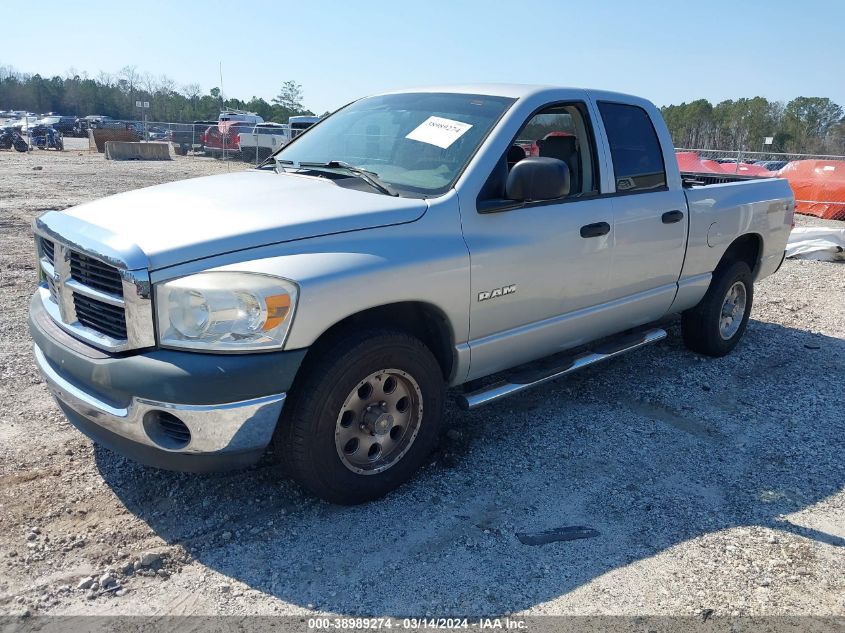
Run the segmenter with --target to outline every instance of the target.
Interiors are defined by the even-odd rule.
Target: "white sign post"
[[[775,137],[769,136],[765,137],[764,138],[763,145],[761,149],[761,151],[765,151],[765,146],[771,146],[773,143],[773,138]]]
[[[147,139],[147,126],[146,122],[147,120],[147,116],[146,112],[150,107],[150,101],[141,101],[139,100],[135,102],[135,106],[141,110],[143,121],[144,141],[148,140]]]

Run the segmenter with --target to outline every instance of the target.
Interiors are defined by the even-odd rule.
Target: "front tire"
[[[290,475],[309,492],[330,502],[348,505],[361,503],[382,497],[408,480],[423,463],[436,444],[444,401],[445,386],[440,366],[431,351],[418,339],[402,332],[380,330],[350,331],[335,339],[332,344],[313,352],[319,355],[304,367],[285,406],[275,440],[275,454],[286,466]]]
[[[744,334],[752,307],[753,299],[753,279],[751,271],[747,264],[741,261],[721,263],[715,273],[710,286],[705,296],[698,305],[682,314],[682,334],[685,345],[695,352],[714,357],[721,357],[732,351]]]

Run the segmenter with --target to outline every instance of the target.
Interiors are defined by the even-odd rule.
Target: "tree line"
[[[723,101],[714,105],[704,99],[678,105],[663,106],[661,110],[676,147],[709,149],[845,155],[845,120],[842,107],[825,97],[798,97],[786,103],[755,97]],[[772,137],[772,145],[763,145],[766,137]]]
[[[145,113],[148,120],[167,122],[189,122],[195,120],[216,120],[222,109],[241,109],[255,112],[267,121],[284,122],[292,115],[310,115],[314,113],[304,107],[302,86],[294,81],[284,82],[277,96],[270,101],[254,96],[248,100],[224,97],[219,87],[214,87],[204,94],[200,85],[196,83],[179,86],[167,76],[155,76],[140,71],[134,66],[126,66],[116,73],[99,73],[94,79],[85,73],[70,72],[65,76],[43,77],[38,74],[24,74],[6,66],[0,68],[0,110],[25,110],[37,113],[53,112],[64,115],[104,115],[120,120],[139,120]],[[150,106],[145,112],[136,107],[136,101],[149,102]]]
[[[224,97],[219,87],[213,87],[205,94],[198,83],[179,86],[167,76],[156,76],[140,71],[134,66],[126,66],[116,73],[99,73],[94,79],[85,73],[68,72],[64,77],[45,78],[37,74],[23,74],[8,66],[0,68],[0,108],[83,116],[91,114],[105,115],[116,119],[133,120],[142,118],[142,111],[135,107],[136,101],[148,101],[151,107],[146,112],[148,120],[175,122],[216,119],[221,109],[234,108],[255,112],[267,121],[284,122],[292,115],[314,114],[303,106],[302,86],[294,81],[284,82],[277,96],[270,101],[254,96],[248,100]],[[845,155],[845,120],[842,107],[825,97],[798,97],[786,103],[755,97],[723,101],[714,105],[704,99],[660,108],[677,147],[709,149]],[[766,137],[773,137],[772,145],[763,145]]]

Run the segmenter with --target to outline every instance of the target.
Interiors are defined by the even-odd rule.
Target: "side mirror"
[[[570,189],[570,171],[567,164],[563,160],[547,157],[527,157],[514,165],[508,176],[506,184],[506,198],[510,200],[527,201],[548,200],[568,196]]]

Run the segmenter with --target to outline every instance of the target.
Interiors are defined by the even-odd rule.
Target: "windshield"
[[[464,94],[436,93],[408,93],[379,96],[362,99],[340,110],[300,136],[275,155],[276,161],[286,168],[303,163],[316,164],[334,162],[344,163],[370,172],[396,191],[406,195],[438,195],[450,188],[488,133],[514,100],[509,98]]]

